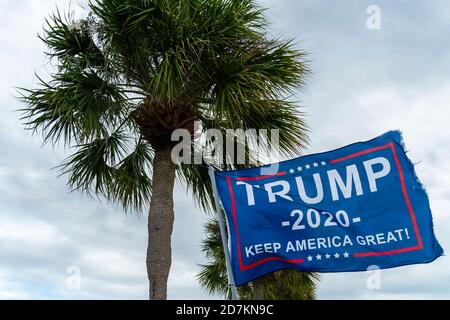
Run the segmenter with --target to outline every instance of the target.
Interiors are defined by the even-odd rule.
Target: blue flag
[[[275,165],[232,171],[215,171],[215,178],[221,201],[226,213],[230,238],[232,267],[236,284],[241,285],[267,273],[286,268],[292,268],[302,271],[331,272],[362,271],[371,266],[390,268],[404,265],[431,262],[444,253],[434,235],[431,214],[427,195],[415,174],[413,165],[404,152],[400,132],[391,131],[369,141],[352,144],[336,150],[306,156],[282,162]]]

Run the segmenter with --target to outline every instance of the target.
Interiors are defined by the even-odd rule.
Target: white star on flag
[[[317,260],[321,260],[322,256],[319,254],[317,254],[316,257]]]
[[[328,259],[331,257],[330,254],[327,253],[325,256],[327,260]]]
[[[314,167],[318,167],[318,163],[316,162],[314,162],[313,165]]]
[[[338,259],[340,255],[339,253],[335,253],[334,256],[337,260]]]
[[[308,164],[306,164],[305,167],[306,169],[310,169],[310,165]]]
[[[294,170],[294,169],[291,168],[289,171],[292,175],[295,171]]]
[[[322,166],[325,166],[326,164],[325,160],[324,162],[323,160],[321,163]]]
[[[310,254],[307,258],[308,261],[312,261],[313,258]]]
[[[298,166],[297,169],[298,171],[302,171],[302,167],[300,166]]]
[[[343,254],[345,258],[348,258],[349,257],[349,253],[348,252],[344,252],[344,254]]]

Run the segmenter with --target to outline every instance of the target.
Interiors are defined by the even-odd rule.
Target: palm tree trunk
[[[171,160],[171,147],[156,149],[153,164],[152,194],[149,212],[148,225],[148,239],[147,258],[146,262],[147,266],[147,272],[150,285],[149,296],[151,300],[163,300],[167,299],[167,283],[171,262],[171,238],[173,227],[174,218],[173,203],[173,191],[175,175],[175,166]]]
[[[262,279],[260,278],[253,281],[252,280],[253,292],[253,300],[264,300],[264,284]]]

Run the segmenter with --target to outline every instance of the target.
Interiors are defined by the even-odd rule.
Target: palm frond
[[[107,61],[91,36],[91,32],[89,24],[89,20],[81,20],[77,22],[69,15],[63,16],[57,8],[55,13],[49,16],[46,20],[43,34],[38,36],[50,50],[46,53],[52,58],[57,58],[60,64],[59,67],[68,66],[72,68],[77,64],[80,68],[91,67],[103,67]]]
[[[29,107],[20,110],[26,126],[35,132],[39,131],[43,133],[44,142],[51,142],[56,143],[61,139],[67,146],[73,141],[78,143],[105,136],[111,127],[117,125],[118,121],[122,121],[127,110],[127,103],[120,87],[109,83],[94,72],[90,71],[71,70],[55,75],[53,79],[47,82],[40,78],[40,88],[34,89],[20,89],[21,98]]]
[[[64,163],[60,165],[62,174],[69,174],[69,180],[68,182],[70,187],[75,190],[79,189],[88,193],[94,192],[96,194],[107,195],[113,186],[114,167],[118,161],[126,151],[126,147],[124,143],[126,139],[122,132],[116,132],[106,138],[100,138],[88,143],[82,144],[77,146],[77,151],[67,158]]]
[[[119,200],[124,210],[127,211],[131,208],[139,211],[143,209],[147,203],[147,199],[151,198],[152,183],[150,178],[152,175],[153,151],[147,143],[143,140],[139,139],[136,144],[134,150],[121,160],[122,161],[117,165],[114,176],[114,181],[110,195],[111,198]]]

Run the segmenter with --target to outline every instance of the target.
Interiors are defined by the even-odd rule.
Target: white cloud
[[[54,226],[44,222],[31,218],[26,219],[22,219],[18,221],[3,221],[0,227],[0,241],[9,241],[21,246],[29,246],[34,248],[47,247],[55,243],[60,243],[68,239]]]

